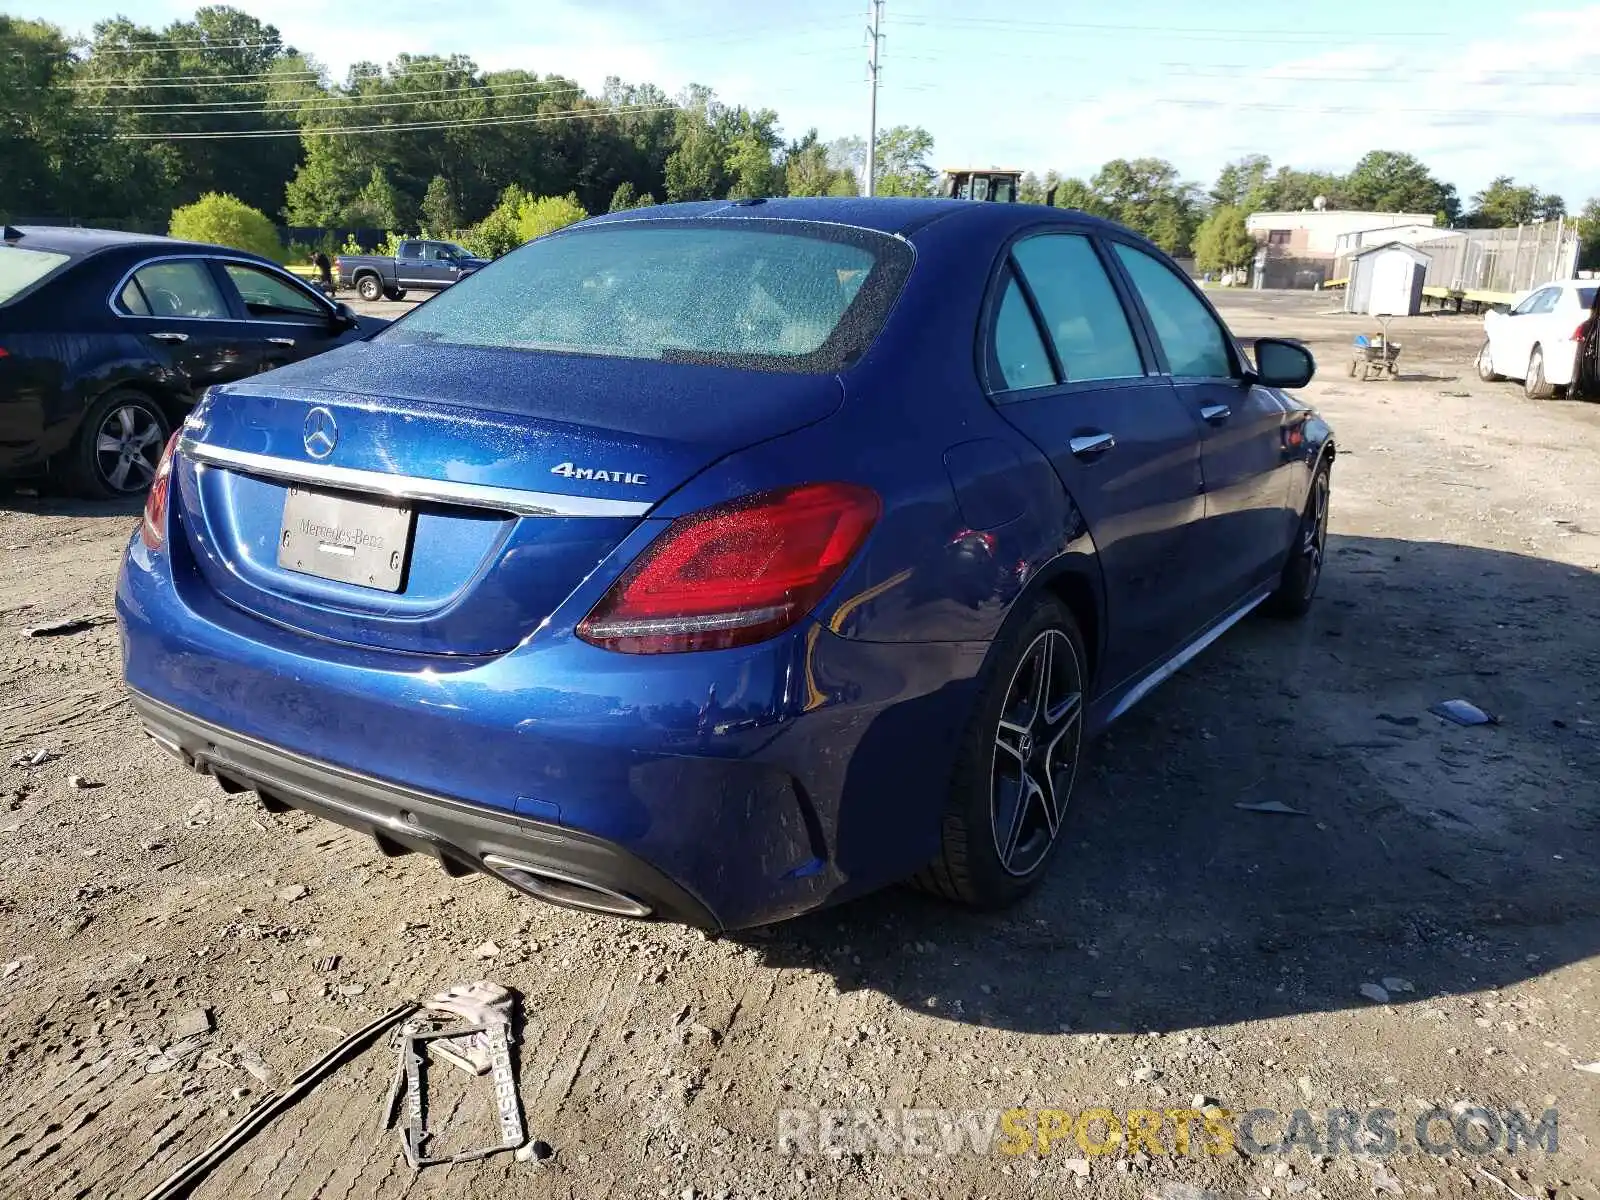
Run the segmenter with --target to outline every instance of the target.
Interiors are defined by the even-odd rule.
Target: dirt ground
[[[137,1197],[350,1031],[402,1001],[487,974],[523,994],[519,1087],[531,1130],[555,1151],[542,1165],[497,1158],[412,1174],[378,1121],[394,1060],[381,1046],[351,1063],[212,1174],[197,1197],[720,1197],[1371,1196],[1600,1197],[1600,985],[1600,404],[1525,401],[1515,384],[1481,384],[1471,368],[1481,329],[1474,317],[1426,317],[1397,322],[1403,378],[1365,384],[1347,378],[1345,346],[1366,321],[1331,313],[1327,295],[1214,293],[1238,333],[1300,335],[1317,349],[1323,372],[1306,393],[1338,430],[1329,566],[1313,614],[1300,624],[1250,619],[1151,696],[1091,751],[1054,873],[1034,899],[1003,915],[971,916],[909,891],[893,891],[763,932],[713,940],[671,925],[625,923],[543,907],[482,879],[451,880],[422,858],[386,859],[367,841],[298,814],[275,816],[182,770],[141,736],[119,689],[112,581],[134,512],[19,496],[0,501],[0,1134],[0,1196]],[[1071,1136],[1042,1153],[899,1153],[877,1141],[782,1149],[778,1110],[954,1109],[934,1125],[994,1110],[1182,1109],[1201,1099],[1236,1113],[1268,1108],[1251,1147],[1175,1154],[1175,1118],[1142,1150],[1089,1155]],[[1507,1112],[1558,1113],[1558,1146],[1415,1153],[1414,1120],[1435,1105],[1455,1110],[1467,1145],[1489,1142]],[[1332,1109],[1395,1112],[1395,1154],[1378,1138],[1312,1145]],[[439,1074],[458,1094],[436,1110],[453,1147],[491,1140],[480,1099]],[[1498,726],[1457,727],[1427,709],[1463,697],[1501,717]],[[28,629],[75,616],[96,624],[72,635],[28,637]],[[184,1046],[184,1017],[203,1007],[215,1028]],[[1259,1151],[1295,1128],[1294,1109],[1308,1113],[1286,1153]],[[1266,814],[1236,805],[1278,800],[1305,815]],[[43,747],[58,756],[32,768],[4,764]],[[1447,1120],[1431,1126],[1435,1143],[1458,1140]],[[1388,1003],[1362,994],[1388,977]]]

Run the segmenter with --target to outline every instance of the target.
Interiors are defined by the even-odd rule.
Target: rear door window
[[[70,261],[70,256],[53,252],[30,250],[12,246],[0,246],[0,304],[6,303],[26,289],[43,280]]]
[[[1012,391],[1051,386],[1057,382],[1049,354],[1028,304],[1015,279],[1008,273],[996,314],[991,343],[990,376],[995,390]]]
[[[1144,376],[1144,366],[1123,306],[1089,239],[1078,234],[1047,234],[1024,239],[1013,247],[1013,257],[1032,291],[1068,383]]]
[[[505,256],[391,325],[379,339],[701,363],[783,371],[837,371],[855,360],[876,337],[911,266],[912,252],[906,243],[869,230],[782,220],[612,221],[539,239]]]
[[[228,262],[223,264],[225,272],[238,291],[249,317],[256,320],[326,320],[329,311],[300,287],[269,271],[245,264]]]
[[[223,320],[231,318],[226,303],[206,263],[197,259],[184,259],[149,264],[138,269],[132,278],[145,302],[145,312],[133,315],[151,315],[156,317]]]
[[[1234,364],[1228,333],[1186,282],[1170,268],[1145,252],[1116,241],[1115,252],[1127,270],[1152,321],[1172,375],[1179,378],[1233,378]]]

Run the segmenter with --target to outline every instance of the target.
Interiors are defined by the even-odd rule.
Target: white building
[[[1433,214],[1310,209],[1290,212],[1260,212],[1247,215],[1246,227],[1261,246],[1257,287],[1317,287],[1334,277],[1335,264],[1341,250],[1341,243],[1359,235],[1370,245],[1382,233],[1382,241],[1409,241],[1421,231],[1435,227]],[[1346,256],[1363,243],[1359,241],[1344,248]],[[1404,231],[1407,236],[1397,237],[1388,231]]]

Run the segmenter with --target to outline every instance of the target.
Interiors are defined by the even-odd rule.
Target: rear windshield
[[[379,335],[378,340],[443,343],[714,364],[780,371],[832,372],[859,358],[877,334],[913,262],[910,247],[895,238],[862,229],[779,220],[742,219],[721,221],[661,220],[609,223],[574,229],[534,241],[436,296]]]
[[[1577,289],[1581,307],[1588,309],[1594,308],[1597,292],[1597,288],[1590,287]]]
[[[69,255],[0,245],[0,305],[8,302],[27,288],[43,279],[69,261]]]

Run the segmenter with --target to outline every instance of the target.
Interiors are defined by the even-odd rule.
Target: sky
[[[922,125],[935,136],[935,165],[994,165],[1088,177],[1107,158],[1152,155],[1175,162],[1185,177],[1208,187],[1225,161],[1253,152],[1302,169],[1346,170],[1368,148],[1411,151],[1468,198],[1499,174],[1561,194],[1573,212],[1600,192],[1600,2],[1457,0],[1448,9],[1384,0],[1233,0],[1227,7],[1193,0],[1126,0],[1114,5],[1027,0],[988,5],[939,0],[884,0],[879,126]],[[398,53],[465,53],[485,69],[517,67],[566,75],[596,91],[608,75],[657,84],[672,94],[691,82],[710,85],[725,102],[775,109],[787,137],[816,127],[824,139],[867,132],[867,0],[774,0],[748,6],[693,0],[491,0],[448,6],[429,0],[234,0],[341,78],[352,60],[386,61]],[[117,14],[154,27],[192,14],[195,4],[169,0],[28,0],[12,10],[87,36],[96,21]]]

